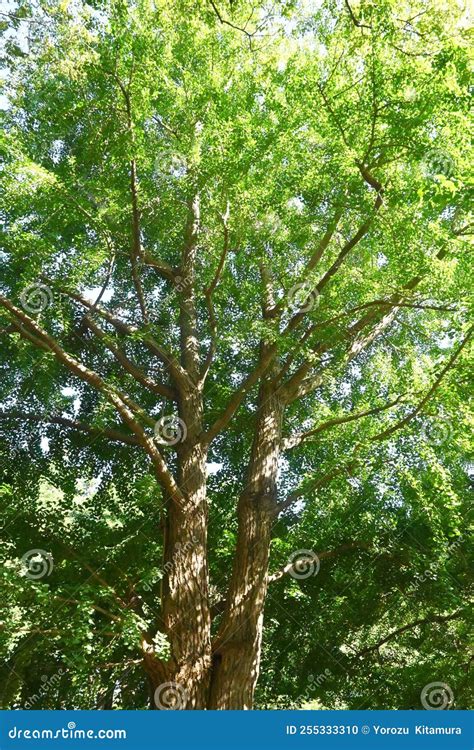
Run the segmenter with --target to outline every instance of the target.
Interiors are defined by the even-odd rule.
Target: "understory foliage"
[[[0,16],[4,108],[1,114],[0,377],[0,701],[3,708],[155,708],[152,657],[165,675],[190,692],[171,621],[186,575],[204,575],[206,590],[200,605],[212,619],[208,640],[215,656],[230,641],[240,644],[231,622],[238,605],[231,584],[233,566],[255,615],[254,667],[260,670],[253,708],[420,708],[423,688],[435,681],[450,686],[449,708],[470,705],[469,613],[472,505],[472,412],[469,408],[472,299],[469,106],[472,69],[466,10],[456,0],[321,0],[290,0],[259,4],[242,0],[14,0]],[[191,501],[206,539],[182,536],[168,552],[165,531],[173,520],[169,507],[188,500],[186,472],[194,459],[208,468]],[[270,521],[268,539],[245,540],[237,520],[253,502]],[[45,554],[46,573],[37,578],[25,558],[33,549]],[[275,437],[264,443],[274,415],[262,411],[276,401]],[[265,601],[261,663],[258,636]],[[260,473],[254,472],[255,454],[263,455]]]

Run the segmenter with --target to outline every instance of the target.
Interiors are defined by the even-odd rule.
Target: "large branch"
[[[351,460],[335,467],[325,474],[320,477],[312,479],[303,485],[298,487],[288,495],[286,499],[278,505],[277,510],[278,514],[289,508],[309,491],[314,491],[322,488],[330,484],[338,476],[346,474],[351,474],[357,465],[357,461],[353,457]]]
[[[18,410],[13,410],[9,411],[0,411],[0,420],[17,419],[25,420],[40,423],[61,425],[70,429],[86,433],[96,437],[103,437],[113,441],[121,442],[128,445],[132,445],[136,446],[141,444],[137,437],[133,435],[129,435],[113,428],[105,427],[104,428],[93,426],[81,421],[64,417],[30,413]]]
[[[202,438],[203,444],[209,444],[220,432],[226,428],[245,397],[252,387],[256,384],[272,362],[277,351],[277,346],[274,344],[265,348],[264,352],[260,357],[258,363],[251,373],[245,379],[241,385],[234,393],[223,411],[208,431],[203,434]]]
[[[381,320],[379,316],[380,310],[375,309],[370,311],[348,329],[348,338],[351,342],[348,354],[349,361],[365,349],[382,333],[390,326],[395,319],[400,309],[405,306],[404,301],[404,295],[408,292],[413,292],[423,279],[423,275],[417,275],[404,285],[402,291],[393,294],[387,304],[386,308],[381,308],[383,314]],[[447,247],[442,247],[435,256],[436,260],[442,260],[447,253]],[[367,328],[372,323],[376,324],[369,333],[361,337],[357,335]]]
[[[181,273],[183,280],[179,297],[179,316],[181,359],[181,364],[194,384],[198,384],[200,362],[195,293],[195,272],[198,238],[200,230],[200,197],[197,192],[188,203],[188,214],[181,260]]]
[[[133,400],[129,396],[118,389],[107,384],[96,372],[85,366],[65,351],[53,337],[36,324],[34,320],[17,308],[5,298],[0,295],[0,305],[8,309],[16,318],[15,331],[32,343],[38,348],[51,353],[75,375],[90,385],[96,390],[100,391],[110,400],[107,394],[114,397],[129,411],[131,420],[135,423],[135,414],[151,425],[155,424],[152,418]]]
[[[52,353],[56,359],[64,365],[76,376],[104,395],[106,399],[115,407],[122,419],[137,437],[140,443],[152,461],[158,479],[161,485],[171,498],[179,504],[184,503],[184,498],[174,478],[157,448],[153,439],[146,434],[136,416],[149,419],[154,424],[145,412],[127,396],[119,392],[109,384],[97,373],[84,365],[63,349],[57,341],[45,331],[29,316],[0,294],[0,305],[6,309],[17,322],[17,328],[22,336],[41,348]]]
[[[259,362],[254,371],[249,374],[240,387],[234,394],[223,412],[204,437],[205,441],[209,442],[227,426],[249,390],[256,383],[272,361],[278,349],[276,343],[267,348],[265,358],[260,358]],[[322,289],[339,268],[347,254],[353,249],[368,232],[375,216],[383,201],[383,186],[367,169],[363,164],[357,164],[365,181],[378,192],[371,215],[361,226],[354,236],[347,242],[330,268],[322,278],[316,287],[318,293]],[[337,208],[332,221],[315,252],[309,262],[310,268],[314,267],[329,243],[337,227],[342,212]],[[282,398],[288,400],[294,387],[298,386],[312,366],[309,362],[304,362],[302,371],[292,376],[290,383],[280,386],[279,391]],[[292,317],[283,332],[283,336],[293,331],[305,316],[305,312],[297,312]]]
[[[154,257],[149,252],[142,248],[141,260],[144,265],[152,268],[157,271],[157,273],[165,279],[169,281],[175,282],[175,271],[169,264],[162,260]]]
[[[216,270],[210,284],[206,288],[204,292],[208,312],[211,340],[204,364],[200,376],[200,386],[203,386],[208,375],[215,353],[217,344],[216,340],[217,332],[217,324],[213,301],[213,294],[221,278],[229,248],[229,230],[228,223],[230,211],[230,206],[228,201],[227,203],[226,212],[220,216],[223,224],[223,231],[224,237],[223,242],[223,246]]]
[[[335,344],[345,341],[349,341],[349,347],[346,358],[347,363],[363,351],[390,326],[401,309],[407,308],[448,312],[456,312],[455,308],[444,305],[425,304],[405,301],[404,292],[397,292],[390,298],[386,300],[376,300],[353,308],[327,321],[313,325],[307,333],[312,332],[324,325],[332,323],[357,311],[369,308],[367,313],[337,336],[333,336],[330,342],[323,346],[319,344],[314,351],[319,355],[333,348]],[[309,360],[305,360],[289,379],[286,385],[287,398],[294,400],[309,394],[322,383],[321,371],[310,376],[313,365]],[[421,277],[417,277],[403,288],[409,291],[421,281]],[[364,329],[368,328],[373,324],[372,328],[362,337],[358,336]],[[444,257],[445,251],[438,253],[437,259]],[[288,369],[288,362],[283,369]]]
[[[396,431],[402,429],[415,417],[421,412],[423,408],[439,387],[444,377],[448,371],[452,369],[456,361],[472,336],[474,328],[471,328],[456,351],[451,357],[427,393],[415,408],[404,418],[391,427],[369,438],[369,442],[378,441],[389,438]],[[363,443],[357,443],[354,449],[350,460],[336,467],[320,478],[316,478],[299,487],[290,494],[286,500],[279,504],[278,509],[279,513],[288,508],[309,491],[318,489],[329,484],[334,478],[342,474],[352,472],[357,463],[357,455],[363,447]]]
[[[100,317],[112,325],[118,333],[127,336],[135,336],[141,333],[140,329],[121,320],[104,308],[96,306],[89,302],[85,297],[78,293],[71,291],[64,287],[59,286],[52,280],[45,276],[40,277],[47,283],[56,288],[62,294],[77,302],[91,312],[97,313]],[[171,375],[177,384],[182,385],[187,385],[189,380],[186,372],[172,354],[159,344],[151,334],[145,333],[142,337],[143,342],[151,353],[158,357],[163,364],[168,368]],[[174,398],[174,394],[169,393],[169,398]]]
[[[132,277],[144,323],[148,323],[149,319],[140,276],[140,263],[142,260],[142,252],[140,236],[141,235],[140,220],[140,213],[138,203],[137,175],[136,160],[133,158],[130,163],[130,186],[132,205],[132,246],[131,257]]]
[[[365,236],[368,232],[373,222],[376,215],[383,203],[383,186],[367,169],[364,165],[358,164],[359,169],[364,179],[376,192],[376,199],[371,214],[359,228],[352,238],[343,246],[337,257],[331,266],[315,287],[319,294],[329,281],[336,273],[347,256],[353,249]]]
[[[135,156],[131,157],[130,164],[129,182],[131,201],[131,210],[132,216],[131,227],[132,237],[130,257],[133,283],[136,293],[144,324],[148,323],[148,316],[140,275],[140,269],[139,265],[142,259],[141,234],[141,221],[138,197],[138,191],[137,168]],[[128,86],[124,85],[118,76],[114,72],[113,76],[117,82],[124,98],[128,131],[133,149],[135,145],[132,110],[130,94],[131,74]]]
[[[176,399],[176,393],[165,385],[157,382],[151,378],[129,359],[120,347],[114,342],[110,338],[104,330],[94,322],[88,314],[85,318],[85,323],[104,344],[108,350],[112,352],[117,360],[123,367],[135,380],[143,385],[149,390],[172,400]]]
[[[311,254],[303,270],[298,283],[304,284],[308,274],[312,272],[321,259],[331,240],[335,233],[340,220],[343,214],[343,204],[337,205],[332,218],[329,222],[326,231]],[[296,312],[292,320],[288,325],[288,330],[292,330],[300,320],[304,318],[304,312]],[[285,304],[284,299],[273,307],[273,316],[283,311]],[[305,300],[301,306],[306,307]],[[309,296],[313,292],[309,289]]]
[[[365,165],[361,163],[356,163],[365,182],[376,191],[376,198],[371,213],[361,225],[352,237],[344,245],[334,261],[315,287],[315,291],[319,294],[337,272],[348,255],[368,233],[376,216],[382,205],[384,192],[383,185],[373,176]],[[312,363],[307,358],[282,388],[282,393],[287,401],[299,396],[299,386],[312,368]],[[305,312],[297,312],[290,320],[283,334],[286,334],[294,330],[305,316]]]

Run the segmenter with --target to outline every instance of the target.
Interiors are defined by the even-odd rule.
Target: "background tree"
[[[4,65],[9,77],[3,136],[1,327],[2,333],[2,437],[9,468],[5,468],[6,613],[1,632],[9,662],[4,702],[26,701],[39,690],[30,666],[45,663],[46,705],[251,709],[260,668],[264,607],[269,602],[267,674],[261,685],[261,702],[306,700],[306,680],[327,668],[326,704],[406,707],[419,700],[418,680],[430,673],[442,630],[446,638],[435,664],[453,677],[461,703],[469,658],[466,653],[465,520],[468,512],[467,375],[469,345],[468,49],[465,14],[456,3],[379,3],[265,4],[112,1],[90,3],[20,3],[4,14]],[[300,649],[298,642],[315,617],[321,633]],[[410,682],[402,695],[389,690],[400,671]],[[291,671],[281,663],[294,647]]]

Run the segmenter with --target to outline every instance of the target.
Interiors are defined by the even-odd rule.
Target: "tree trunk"
[[[184,278],[180,288],[180,325],[181,363],[189,378],[188,384],[179,389],[179,415],[186,427],[187,437],[178,448],[178,485],[187,503],[182,507],[169,498],[165,525],[164,558],[165,575],[162,590],[163,628],[171,646],[171,659],[165,664],[158,664],[150,657],[147,670],[154,689],[154,701],[158,708],[214,709],[250,709],[259,672],[264,608],[267,586],[267,572],[272,526],[277,510],[277,476],[283,406],[275,394],[274,386],[265,381],[260,385],[258,411],[246,485],[239,499],[237,544],[223,621],[212,649],[207,550],[206,448],[201,440],[203,407],[194,283],[195,263],[200,213],[199,194],[190,202],[181,270]]]
[[[154,702],[158,708],[200,709],[206,708],[211,664],[211,622],[209,604],[209,581],[207,555],[206,453],[198,438],[201,428],[202,400],[199,389],[190,390],[179,405],[180,417],[186,425],[187,437],[178,448],[178,484],[185,498],[185,506],[181,507],[169,497],[166,506],[164,537],[164,565],[162,585],[162,627],[170,642],[171,658],[163,665],[153,658],[146,660],[146,666],[154,691]]]
[[[213,664],[209,708],[216,709],[252,709],[256,683],[259,675],[264,607],[267,589],[267,573],[272,527],[277,511],[277,476],[281,437],[282,405],[268,384],[263,384],[260,390],[258,415],[246,485],[239,500],[237,543],[232,574],[223,621],[215,641],[213,651]]]

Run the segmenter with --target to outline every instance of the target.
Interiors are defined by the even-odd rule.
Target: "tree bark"
[[[260,666],[264,607],[267,590],[267,576],[272,526],[277,510],[277,476],[280,447],[283,405],[267,382],[260,386],[259,408],[246,485],[240,497],[238,507],[238,529],[236,549],[232,573],[223,620],[213,646],[213,659],[209,709],[251,709]]]
[[[182,445],[178,446],[177,482],[185,498],[184,506],[168,499],[165,510],[164,533],[164,576],[162,582],[162,625],[170,645],[171,657],[162,668],[154,659],[150,659],[147,669],[155,694],[156,708],[201,709],[206,708],[211,666],[211,621],[209,605],[209,578],[207,558],[207,524],[206,465],[207,454],[199,439],[202,421],[202,397],[199,389],[190,388],[179,402],[179,414],[186,427],[187,435]],[[168,691],[162,686],[172,683]],[[167,706],[168,698],[172,698],[172,704]]]

